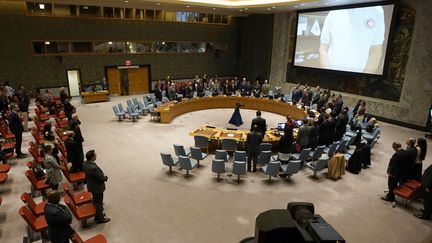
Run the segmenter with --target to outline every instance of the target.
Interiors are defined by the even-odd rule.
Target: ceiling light
[[[213,8],[213,10],[216,10],[216,8]]]
[[[162,45],[165,45],[165,42],[162,42]]]
[[[123,2],[127,3],[130,1],[126,0]]]
[[[109,45],[112,45],[114,43],[112,42],[108,42]]]
[[[277,7],[273,6],[271,7],[274,9]]]
[[[185,7],[190,8],[190,6],[188,5]]]
[[[45,42],[46,45],[50,45],[50,42],[48,41]]]
[[[267,10],[272,10],[269,8],[267,8]]]
[[[82,6],[84,7],[82,8],[87,10],[88,8],[88,6]]]
[[[242,12],[244,10],[241,9],[238,11]]]
[[[41,9],[45,9],[45,4],[39,4],[39,8]]]
[[[161,5],[161,3],[157,3],[157,5]]]
[[[248,10],[248,8],[245,8],[245,10]]]

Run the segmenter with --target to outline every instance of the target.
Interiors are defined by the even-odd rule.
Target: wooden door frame
[[[143,67],[147,67],[148,71],[148,85],[149,89],[148,92],[152,92],[152,88],[151,83],[152,79],[151,78],[151,64],[134,64],[129,66],[138,66],[139,68]],[[104,66],[104,71],[105,77],[109,83],[108,76],[108,69],[111,68],[125,67],[128,65],[123,65],[123,64],[121,65],[114,65]]]
[[[82,90],[82,78],[81,69],[77,68],[70,68],[65,70],[66,78],[68,85],[68,94],[70,97],[70,86],[69,82],[68,71],[76,71],[77,69],[79,76],[79,90],[81,94]]]

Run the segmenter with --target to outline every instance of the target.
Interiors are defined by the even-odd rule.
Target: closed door
[[[80,76],[80,71],[78,70],[67,70],[67,76],[68,80],[69,92],[70,96],[74,97],[75,96],[80,96],[80,87],[81,83]]]
[[[107,71],[109,91],[110,95],[121,95],[121,86],[119,69],[117,68],[108,68]]]
[[[129,90],[130,94],[134,94],[145,93],[149,92],[149,85],[148,83],[149,79],[148,74],[148,68],[146,67],[141,67],[137,68],[132,68],[128,69]]]

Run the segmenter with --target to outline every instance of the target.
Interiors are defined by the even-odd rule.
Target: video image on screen
[[[387,48],[389,32],[392,21],[392,17],[394,8],[394,4],[383,5],[332,10],[326,11],[306,12],[298,14],[294,65],[298,66],[369,74],[382,75]]]

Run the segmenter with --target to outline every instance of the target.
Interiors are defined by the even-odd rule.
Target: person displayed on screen
[[[378,71],[383,51],[383,45],[385,32],[384,9],[380,6],[337,10],[330,11],[326,17],[324,23],[320,38],[320,48],[319,48],[321,67],[330,69],[350,71],[354,72],[379,73]]]

